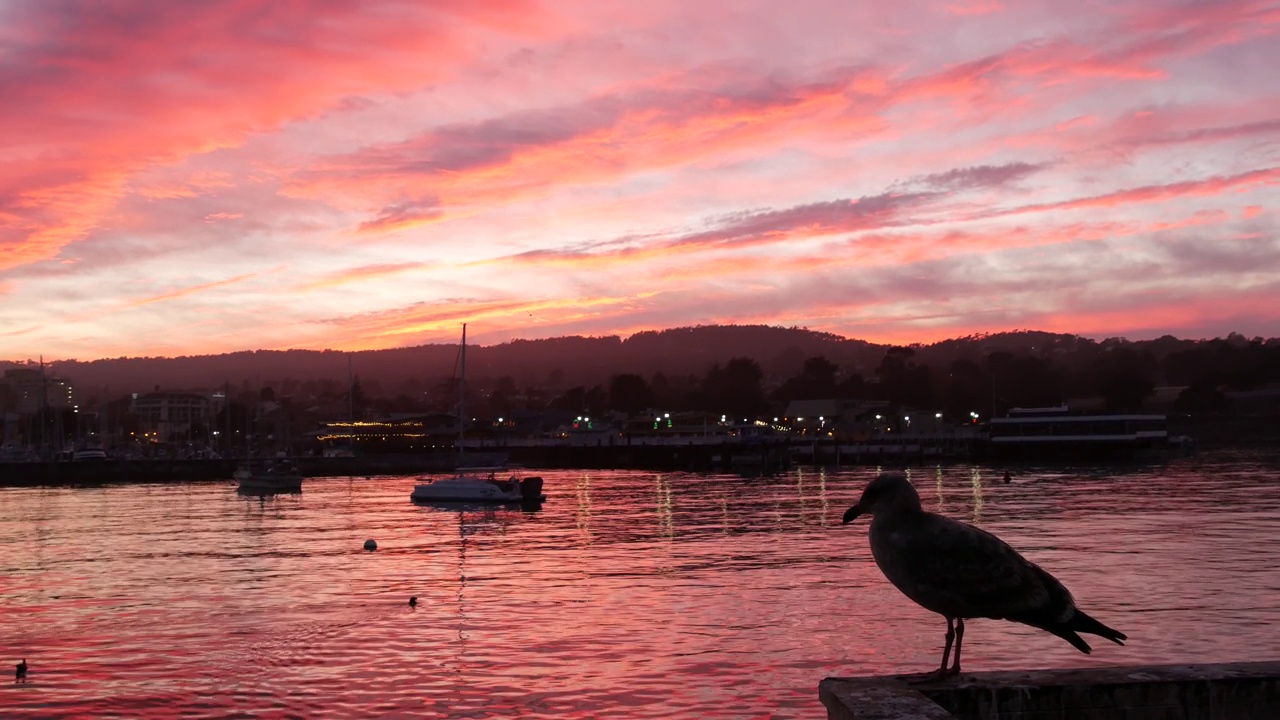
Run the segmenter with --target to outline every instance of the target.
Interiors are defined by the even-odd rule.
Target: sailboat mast
[[[463,323],[461,347],[460,352],[459,413],[459,424],[458,447],[459,466],[463,465],[464,448],[462,443],[464,435],[465,421],[465,392],[466,370],[466,323]]]

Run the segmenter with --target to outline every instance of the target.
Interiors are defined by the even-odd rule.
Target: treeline
[[[955,418],[977,411],[981,416],[1003,415],[1012,407],[1045,407],[1090,398],[1107,411],[1144,411],[1158,386],[1182,386],[1172,409],[1193,416],[1209,416],[1232,409],[1229,393],[1280,384],[1280,342],[1240,336],[1197,342],[1166,338],[1139,344],[1117,339],[1098,342],[1073,336],[1024,333],[1017,343],[1012,336],[970,338],[927,346],[887,347],[871,371],[851,370],[821,355],[805,359],[797,373],[772,384],[755,358],[743,357],[712,365],[704,375],[618,374],[606,385],[572,387],[549,403],[552,408],[598,413],[606,410],[635,411],[650,407],[721,412],[751,416],[784,411],[790,401],[827,398],[879,401],[910,408],[940,410]],[[498,394],[491,399],[510,412],[512,398]]]
[[[1156,386],[1182,386],[1178,409],[1203,416],[1229,408],[1229,393],[1280,383],[1280,340],[1232,336],[1198,342],[1167,336],[1151,341],[1093,340],[1073,335],[1025,331],[963,337],[927,345],[885,346],[802,329],[755,326],[707,326],[640,333],[629,338],[563,338],[521,341],[468,349],[468,406],[478,412],[502,413],[556,409],[575,412],[632,411],[651,407],[753,415],[781,411],[792,400],[835,398],[886,401],[904,406],[964,415],[972,411],[1001,414],[1015,406],[1046,406],[1080,398],[1096,398],[1110,410],[1136,410],[1148,405]],[[134,358],[53,364],[50,372],[73,381],[83,401],[113,400],[132,392],[216,389],[228,386],[237,400],[266,392],[325,415],[354,410],[361,415],[449,411],[457,404],[457,345],[431,345],[393,350],[361,352],[266,351],[179,358]]]

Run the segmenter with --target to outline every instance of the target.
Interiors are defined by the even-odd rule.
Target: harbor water
[[[943,642],[944,620],[911,604],[884,580],[870,558],[864,522],[844,527],[839,521],[877,468],[797,469],[770,478],[622,471],[542,471],[548,501],[540,510],[429,507],[410,503],[413,477],[307,479],[302,494],[263,499],[240,497],[228,482],[0,490],[0,662],[30,664],[27,682],[0,680],[0,717],[820,718],[817,684],[825,676],[925,671],[936,666]],[[1278,659],[1280,644],[1280,454],[1215,453],[1145,468],[1019,468],[1005,484],[1002,469],[963,466],[913,467],[908,472],[928,508],[993,531],[1063,581],[1087,612],[1130,636],[1124,648],[1094,637],[1091,656],[1046,633],[1002,621],[969,622],[963,651],[967,670]]]

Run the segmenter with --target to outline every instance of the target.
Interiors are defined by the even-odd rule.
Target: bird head
[[[920,502],[918,494],[904,474],[883,474],[871,481],[864,490],[858,503],[848,509],[843,516],[843,523],[848,524],[861,515],[874,515],[900,509],[920,510]]]

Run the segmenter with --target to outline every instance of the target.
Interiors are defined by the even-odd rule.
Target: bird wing
[[[926,608],[952,617],[984,617],[1002,619],[1043,613],[1065,602],[1070,605],[1070,595],[1054,578],[995,536],[978,528],[931,513],[923,513],[909,519],[910,526],[897,528],[890,533],[902,566],[897,579],[889,577],[904,593]]]

